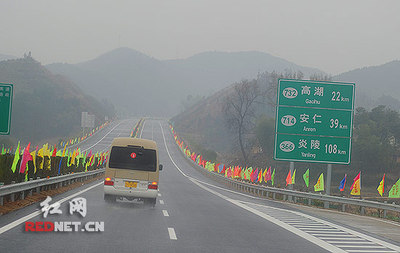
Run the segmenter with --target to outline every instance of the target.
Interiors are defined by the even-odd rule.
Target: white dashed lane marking
[[[168,228],[168,230],[169,236],[171,240],[177,240],[177,238],[174,228]]]
[[[160,204],[162,204],[163,206],[164,202],[163,200],[159,200]]]
[[[166,217],[170,216],[169,215],[168,211],[166,210],[162,210],[163,215]]]

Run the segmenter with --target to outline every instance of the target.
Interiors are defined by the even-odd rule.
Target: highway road
[[[254,197],[232,191],[206,177],[191,166],[190,162],[183,156],[175,144],[166,121],[146,120],[141,134],[142,138],[153,139],[158,143],[160,162],[165,166],[160,175],[159,194],[155,208],[147,207],[137,201],[118,201],[114,204],[105,203],[103,199],[103,181],[97,181],[55,197],[53,201],[60,201],[63,214],[53,214],[44,218],[36,204],[0,217],[0,252],[41,252],[45,251],[72,252],[228,252],[384,252],[400,252],[399,243],[342,223],[338,220],[322,218],[313,212],[308,212],[284,203]],[[104,232],[24,232],[25,221],[78,221],[84,223],[89,221],[104,222]],[[119,136],[129,136],[137,120],[127,120],[113,123],[80,145],[82,150],[89,149],[96,151],[107,150],[113,138]],[[84,197],[87,201],[87,214],[84,218],[76,213],[69,215],[68,200],[76,197]]]

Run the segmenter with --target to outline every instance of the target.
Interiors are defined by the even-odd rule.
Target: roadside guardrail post
[[[21,198],[22,200],[25,199],[25,192],[23,190],[21,193]]]
[[[342,212],[346,212],[346,204],[342,204]]]
[[[361,206],[360,214],[363,215],[365,215],[365,207]]]
[[[3,206],[4,204],[4,198],[2,195],[0,198],[0,206]]]
[[[387,212],[385,208],[383,211],[383,218],[387,218]],[[385,204],[387,204],[387,201],[384,201]]]
[[[275,192],[272,194],[272,197],[275,201],[276,197],[276,193]]]

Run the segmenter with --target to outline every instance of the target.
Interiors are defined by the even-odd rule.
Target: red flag
[[[269,182],[267,181],[271,180],[271,174],[272,176],[271,171],[271,167],[269,167],[268,172],[267,170],[266,176],[264,180],[266,181],[264,182]]]
[[[225,174],[226,168],[224,164],[222,171],[221,170],[221,174]]]
[[[220,164],[220,163],[216,164],[214,166],[214,172],[218,172],[218,168]]]
[[[292,184],[292,179],[291,172],[290,169],[286,179],[286,186],[290,184]]]
[[[360,179],[360,176],[361,172],[359,172],[359,174],[353,179],[353,183],[350,189],[353,189],[355,185],[356,181]]]
[[[53,152],[52,157],[56,157],[57,149],[55,146]]]
[[[31,155],[29,151],[30,145],[32,143],[29,143],[27,147],[24,150],[23,155],[20,166],[20,173],[25,173],[26,165],[29,162],[27,161],[33,160]]]

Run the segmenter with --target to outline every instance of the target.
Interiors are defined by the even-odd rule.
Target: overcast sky
[[[185,58],[204,51],[243,51],[256,50],[269,53],[301,65],[318,68],[329,73],[334,74],[365,66],[378,65],[394,60],[400,59],[400,1],[338,0],[295,0],[291,1],[243,0],[96,0],[0,0],[0,53],[21,56],[27,51],[31,51],[34,58],[45,64],[57,62],[76,63],[94,58],[103,53],[122,46],[132,48],[159,59]]]

